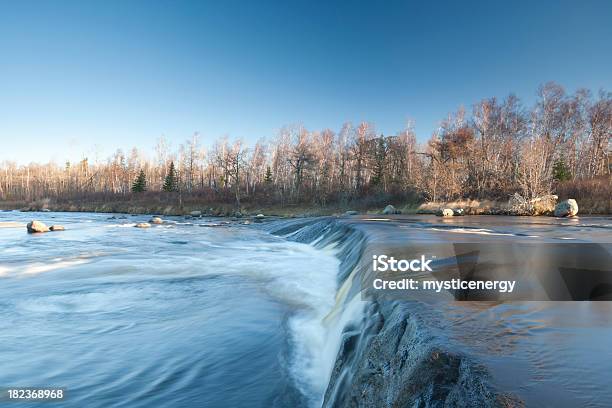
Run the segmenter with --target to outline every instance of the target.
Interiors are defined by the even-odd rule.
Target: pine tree
[[[563,155],[553,164],[553,178],[558,181],[565,181],[571,179],[571,175],[569,167],[566,165]]]
[[[137,193],[146,191],[146,176],[144,172],[145,171],[141,169],[139,174],[134,182],[132,186],[132,192]]]
[[[178,178],[176,172],[175,167],[173,162],[171,162],[164,182],[163,189],[164,191],[169,192],[177,191],[178,187]]]
[[[266,173],[264,177],[264,182],[267,184],[271,184],[273,180],[272,177],[272,172],[270,166],[267,166]]]

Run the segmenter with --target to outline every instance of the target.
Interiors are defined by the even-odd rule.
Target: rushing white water
[[[161,402],[173,406],[192,406],[193,402],[206,406],[264,406],[275,400],[277,406],[320,406],[339,347],[343,326],[358,316],[361,302],[345,308],[346,293],[341,290],[337,298],[338,251],[331,246],[322,249],[277,237],[253,226],[175,220],[146,230],[133,228],[135,222],[146,221],[146,217],[128,217],[123,222],[105,215],[40,213],[33,216],[48,224],[62,223],[67,231],[32,235],[20,227],[2,229],[0,233],[0,297],[2,301],[0,332],[0,359],[8,363],[0,370],[0,385],[38,386],[52,384],[69,388],[71,396],[64,406],[152,406]],[[1,213],[0,219],[27,221],[33,214]],[[298,396],[288,400],[292,388]]]

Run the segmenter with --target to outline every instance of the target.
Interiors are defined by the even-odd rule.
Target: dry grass
[[[575,199],[578,203],[579,209],[579,214],[612,214],[612,178],[609,176],[599,176],[601,177],[585,180],[580,180],[568,181],[561,183],[556,186],[555,193],[559,196],[559,200],[563,200],[571,198]]]

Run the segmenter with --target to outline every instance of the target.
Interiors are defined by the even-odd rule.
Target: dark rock
[[[61,225],[53,225],[48,229],[51,231],[64,231],[65,229],[65,227]]]
[[[348,329],[345,333],[324,399],[323,407],[492,407],[503,406],[500,401],[507,396],[496,392],[490,383],[486,370],[462,355],[448,351],[437,345],[435,340],[419,320],[410,314],[406,305],[399,302],[386,302],[382,304],[375,303],[368,313],[367,327]],[[512,407],[519,405],[508,397]]]

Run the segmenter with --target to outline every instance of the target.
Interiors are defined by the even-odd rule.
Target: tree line
[[[105,160],[92,162],[87,158],[77,162],[18,165],[8,160],[0,164],[0,200],[32,200],[65,196],[85,199],[97,194],[113,199],[124,198],[148,191],[195,197],[203,202],[235,203],[238,207],[245,201],[284,205],[289,204],[328,205],[368,199],[395,197],[420,201],[446,201],[464,198],[487,199],[503,199],[517,192],[527,199],[553,192],[559,183],[601,178],[609,185],[612,168],[610,160],[610,139],[612,135],[612,93],[601,91],[595,94],[587,90],[579,90],[570,95],[556,83],[547,83],[538,89],[536,102],[529,108],[524,107],[516,96],[510,95],[504,99],[488,98],[475,103],[469,111],[463,108],[445,118],[426,143],[419,143],[411,125],[394,135],[381,135],[370,122],[346,123],[338,130],[309,130],[300,125],[284,126],[272,140],[260,140],[249,147],[239,139],[220,138],[211,146],[203,146],[198,133],[174,150],[163,137],[158,140],[153,157],[148,157],[136,148],[127,153],[120,150]]]

